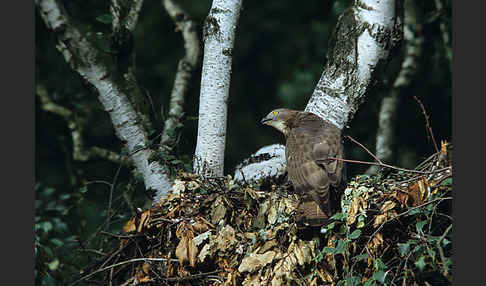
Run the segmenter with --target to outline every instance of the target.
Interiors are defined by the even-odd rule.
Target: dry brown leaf
[[[142,270],[145,274],[149,274],[150,266],[148,263],[144,263],[142,266]]]
[[[260,269],[266,265],[272,262],[276,254],[277,253],[273,251],[269,251],[263,254],[252,253],[247,257],[244,258],[238,268],[239,273],[247,272],[252,273],[255,271]]]
[[[238,242],[236,239],[235,230],[229,225],[227,225],[222,228],[217,237],[216,241],[218,250],[224,252],[233,248]]]
[[[372,253],[376,252],[376,250],[377,250],[382,246],[383,242],[383,237],[381,233],[378,233],[374,235],[372,239],[368,244],[368,247]]]
[[[383,214],[392,209],[396,206],[396,203],[392,201],[389,200],[384,203],[380,209],[380,212]]]
[[[189,261],[190,266],[194,267],[196,263],[197,254],[198,250],[193,240],[194,236],[193,232],[189,230],[185,230],[181,235],[181,239],[178,244],[176,250],[176,256],[179,260],[179,261],[182,265],[185,261]]]
[[[214,205],[211,209],[211,222],[214,224],[218,224],[226,215],[227,209],[224,204],[222,197],[217,197],[217,198],[214,203]]]
[[[150,219],[150,209],[142,213],[141,216],[139,224],[137,230],[137,232],[141,232],[144,227],[146,228],[148,226]]]
[[[394,198],[398,200],[401,204],[403,206],[407,206],[408,208],[408,203],[409,195],[406,193],[402,191],[399,190],[394,193]]]
[[[387,216],[386,214],[381,214],[376,216],[373,223],[373,227],[375,228],[379,227],[382,223],[386,222]]]
[[[123,231],[126,233],[131,232],[136,230],[135,219],[136,219],[134,216],[133,218],[126,222],[124,226],[123,227]]]
[[[359,203],[359,199],[356,197],[354,197],[352,202],[349,208],[346,224],[349,225],[353,224],[355,222],[357,213],[358,213]]]

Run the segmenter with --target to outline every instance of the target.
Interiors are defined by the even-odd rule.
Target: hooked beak
[[[267,122],[271,121],[271,118],[265,117],[261,120],[262,125],[263,124],[267,124]]]

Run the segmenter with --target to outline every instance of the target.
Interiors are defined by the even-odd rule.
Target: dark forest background
[[[225,165],[225,174],[232,174],[236,165],[263,146],[275,143],[283,143],[283,136],[273,129],[259,124],[260,119],[277,106],[298,109],[304,108],[323,70],[329,41],[339,16],[351,4],[350,0],[336,1],[309,0],[304,2],[286,1],[245,1],[236,33],[229,103]],[[94,249],[100,239],[90,237],[105,219],[109,188],[103,184],[91,183],[97,181],[113,182],[119,168],[114,189],[116,216],[106,230],[116,232],[131,214],[129,207],[123,204],[122,194],[129,192],[132,199],[142,208],[147,206],[148,194],[144,194],[143,185],[131,176],[130,169],[104,160],[94,160],[80,163],[72,160],[72,144],[69,129],[63,119],[41,109],[39,98],[36,97],[35,143],[36,209],[36,281],[40,284],[53,285],[54,281],[65,281],[68,275],[89,261],[91,257],[82,252],[71,252],[81,246]],[[387,163],[406,168],[412,168],[435,152],[432,141],[428,138],[423,114],[413,95],[422,101],[429,116],[436,141],[451,140],[451,66],[447,59],[439,28],[440,20],[451,26],[451,1],[445,1],[445,11],[438,12],[433,1],[417,1],[425,16],[420,26],[425,37],[424,53],[420,74],[401,96],[396,131],[397,161]],[[35,70],[36,84],[45,87],[50,97],[57,103],[71,109],[88,120],[85,135],[87,146],[100,146],[120,152],[121,144],[115,134],[108,116],[97,99],[97,94],[87,88],[78,75],[71,70],[55,47],[57,39],[46,28],[36,11],[35,54]],[[136,75],[140,85],[145,88],[154,103],[151,116],[161,132],[178,61],[184,54],[182,38],[159,1],[145,1],[134,36],[136,55]],[[392,58],[386,74],[378,80],[345,132],[373,151],[375,144],[381,98],[386,95],[401,65],[403,51],[399,50]],[[63,1],[71,17],[100,49],[109,49],[110,25],[98,20],[109,11],[109,1],[81,0]],[[189,162],[196,145],[200,66],[186,99],[184,126],[175,155]],[[198,24],[199,36],[211,4],[210,0],[185,0],[180,2]],[[346,159],[372,161],[369,155],[356,145],[346,142]],[[348,176],[366,172],[367,165],[348,165]],[[72,176],[80,179],[73,183]]]

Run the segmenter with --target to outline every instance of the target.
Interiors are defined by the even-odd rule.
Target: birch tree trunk
[[[107,67],[103,64],[102,57],[86,38],[76,29],[64,8],[59,0],[36,0],[35,2],[47,27],[55,33],[58,39],[57,48],[62,54],[67,63],[87,82],[98,92],[98,99],[109,114],[117,135],[127,148],[129,155],[138,171],[142,175],[146,189],[152,189],[161,194],[167,193],[170,188],[170,180],[164,172],[160,163],[156,161],[148,161],[154,151],[149,148],[147,132],[144,127],[143,117],[134,108],[128,97],[128,93],[136,87],[129,79],[134,78],[132,73],[123,78],[117,77],[108,72]],[[135,26],[137,17],[132,13],[128,13],[131,17],[123,21],[130,32]],[[140,9],[142,1],[134,1],[132,8],[137,14]],[[113,20],[116,21],[116,13]]]
[[[395,141],[396,112],[400,101],[400,95],[403,89],[407,87],[415,77],[421,66],[421,62],[424,39],[419,28],[422,18],[419,10],[416,6],[414,0],[405,0],[405,11],[404,44],[405,50],[401,68],[395,80],[391,89],[386,96],[382,99],[378,121],[378,128],[376,140],[375,154],[381,161],[390,163],[394,161],[395,155],[394,149]],[[369,174],[375,174],[378,170],[378,166],[373,165],[365,172]]]
[[[333,37],[329,43],[329,50],[325,67],[320,79],[307,105],[305,110],[313,113],[343,129],[352,118],[365,98],[366,92],[377,75],[383,72],[390,58],[390,53],[400,42],[402,38],[402,12],[401,1],[391,0],[355,0],[352,6],[340,16]],[[273,168],[269,168],[263,161],[254,163],[250,168],[243,166],[235,172],[235,176],[262,179],[276,172],[281,173]],[[276,157],[277,151],[269,150],[268,154]]]
[[[199,116],[197,142],[194,157],[194,170],[197,174],[208,177],[223,177],[224,163],[224,156],[226,136],[227,105],[230,80],[233,47],[236,27],[240,12],[242,0],[214,0],[210,11],[205,21],[204,28],[204,54],[202,72],[199,108]]]

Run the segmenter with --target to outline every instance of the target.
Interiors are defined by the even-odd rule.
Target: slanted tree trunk
[[[62,54],[67,63],[87,82],[97,90],[99,100],[110,117],[117,135],[124,144],[134,165],[143,178],[146,189],[152,189],[161,194],[167,193],[170,188],[170,180],[163,170],[162,165],[157,161],[148,161],[154,151],[149,148],[149,144],[146,127],[145,115],[140,114],[134,106],[135,102],[129,100],[129,95],[143,95],[134,81],[133,69],[128,68],[122,72],[122,77],[116,76],[108,72],[108,68],[103,63],[102,56],[80,32],[73,24],[60,0],[36,0],[35,2],[47,27],[56,34],[58,41],[56,47]],[[114,21],[114,28],[117,24],[124,25],[118,29],[114,29],[114,33],[131,33],[135,27],[142,0],[127,3],[131,5],[123,19],[119,19],[120,15],[117,6],[113,5],[111,10]],[[120,1],[113,1],[113,4],[120,4]],[[118,43],[124,43],[123,39]],[[124,36],[120,34],[116,36]]]
[[[199,106],[199,113],[197,143],[194,158],[194,172],[207,177],[219,177],[223,176],[226,133],[227,106],[231,72],[232,56],[236,27],[240,12],[242,0],[214,0],[210,11],[205,21],[204,28],[204,51]]]
[[[378,74],[384,71],[390,58],[390,53],[400,42],[402,38],[402,12],[401,1],[389,0],[355,0],[352,6],[341,15],[338,21],[333,37],[330,42],[326,65],[319,81],[305,109],[317,115],[343,129],[352,118],[360,105],[365,99],[367,91]],[[267,164],[255,162],[252,168],[241,168],[234,173],[242,173],[237,177],[244,177],[262,179],[278,171],[274,168],[270,171]],[[269,150],[268,154],[277,154],[278,152]],[[249,173],[244,174],[246,169]]]

